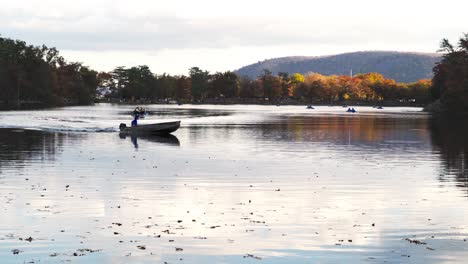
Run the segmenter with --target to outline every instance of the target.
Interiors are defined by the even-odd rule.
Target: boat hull
[[[132,127],[121,127],[120,129],[120,133],[129,134],[147,134],[145,135],[152,134],[169,134],[177,130],[180,126],[180,121],[176,121],[174,122],[169,122],[153,124],[141,125],[136,126]]]

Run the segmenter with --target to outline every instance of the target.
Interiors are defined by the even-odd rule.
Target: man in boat
[[[132,128],[133,127],[138,125],[137,122],[139,115],[137,114],[133,116],[135,117],[134,118],[132,122],[131,123]]]

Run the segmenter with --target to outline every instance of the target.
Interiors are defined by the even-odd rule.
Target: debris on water
[[[146,246],[142,245],[138,245],[137,248],[141,250],[146,250]]]
[[[12,249],[14,250],[11,250],[14,255],[17,255],[21,252],[23,252],[17,249]]]
[[[426,249],[433,251],[436,249],[430,247],[426,247]]]
[[[262,258],[254,255],[252,254],[245,254],[247,255],[243,256],[243,258],[253,258],[259,260],[263,259]]]
[[[122,226],[122,224],[120,223],[112,223],[112,225]]]
[[[81,252],[87,252],[91,253],[98,252],[102,251],[102,249],[97,249],[95,250],[87,248],[83,248],[85,249],[79,249],[76,251]]]
[[[414,240],[407,238],[405,240],[411,243],[413,243],[419,245],[423,245],[427,244],[427,243],[419,241],[419,240],[414,239]]]
[[[177,248],[176,246],[175,250],[178,251],[183,251],[183,248]]]

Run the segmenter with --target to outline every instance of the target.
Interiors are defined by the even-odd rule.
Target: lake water
[[[120,122],[130,123],[132,106],[102,104],[88,107],[71,107],[46,110],[0,112],[0,263],[320,263],[466,263],[468,255],[468,128],[464,121],[452,122],[431,118],[418,108],[386,108],[382,110],[360,106],[354,114],[346,113],[344,108],[323,106],[310,111],[301,106],[261,106],[147,105],[150,114],[142,123],[170,120],[182,120],[181,128],[170,137],[121,137],[117,131]]]

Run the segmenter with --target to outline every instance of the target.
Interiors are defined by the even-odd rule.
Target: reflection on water
[[[466,190],[468,197],[468,122],[463,120],[439,117],[431,119],[430,125],[431,137],[432,143],[435,151],[439,153],[444,166],[444,170],[440,175],[440,179],[443,181],[456,181],[456,185]]]
[[[169,134],[165,135],[143,135],[145,134],[139,135],[128,135],[128,133],[119,133],[119,137],[122,139],[130,138],[131,141],[135,148],[138,149],[138,140],[140,140],[158,143],[160,144],[176,146],[180,146],[180,143],[177,137],[173,135]]]
[[[61,148],[64,143],[69,140],[75,140],[84,138],[87,135],[81,134],[74,134],[50,133],[40,131],[17,129],[0,129],[0,171],[4,168],[16,168],[27,165],[27,162],[31,162],[33,160],[39,160],[53,162],[57,153],[61,151]]]
[[[467,157],[466,123],[429,119],[426,115],[403,110],[374,113],[369,109],[359,109],[359,115],[346,115],[318,107],[316,112],[302,112],[292,107],[220,107],[186,106],[177,109],[164,106],[146,106],[152,113],[145,121],[152,122],[166,118],[182,119],[182,127],[172,136],[124,136],[117,133],[76,133],[95,126],[97,131],[114,126],[127,118],[127,109],[99,105],[94,107],[74,108],[29,114],[22,121],[20,112],[15,114],[18,122],[31,123],[48,131],[0,129],[0,263],[274,263],[463,263],[468,256],[468,240]],[[75,120],[82,114],[86,118],[67,127],[68,132],[58,133],[55,128],[33,119],[39,117],[73,116]],[[0,124],[7,125],[0,113]]]
[[[286,141],[320,142],[324,142],[336,144],[365,144],[370,145],[381,144],[385,144],[387,140],[398,140],[407,141],[401,143],[410,143],[413,141],[418,141],[425,138],[426,128],[426,120],[422,118],[417,119],[385,118],[372,116],[351,118],[344,116],[329,116],[307,117],[301,116],[297,117],[293,116],[289,116],[280,122],[271,124],[260,124],[258,127],[261,132],[259,135],[256,130],[252,135],[258,135],[259,138],[274,139]],[[414,134],[410,129],[417,130]]]

